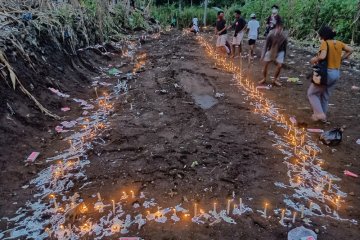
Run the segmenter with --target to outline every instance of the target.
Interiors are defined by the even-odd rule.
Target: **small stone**
[[[319,229],[317,228],[313,231],[315,231],[315,233],[319,234]]]
[[[355,193],[354,192],[350,192],[349,195],[354,196],[355,196]]]

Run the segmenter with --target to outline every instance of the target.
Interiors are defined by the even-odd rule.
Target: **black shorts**
[[[255,45],[256,41],[257,40],[251,39],[249,39],[248,42],[249,45]]]

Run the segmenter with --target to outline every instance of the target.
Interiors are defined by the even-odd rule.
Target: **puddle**
[[[195,100],[195,104],[203,109],[209,109],[218,103],[218,100],[213,97],[209,95],[192,95],[193,99]]]

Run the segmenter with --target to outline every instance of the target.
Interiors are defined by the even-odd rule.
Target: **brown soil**
[[[138,236],[144,239],[285,239],[290,228],[280,226],[278,216],[271,210],[286,207],[283,201],[285,194],[291,194],[291,190],[275,187],[274,182],[288,183],[287,168],[283,162],[284,156],[272,146],[273,142],[268,133],[270,126],[257,115],[253,114],[253,108],[244,99],[242,92],[233,84],[232,75],[214,67],[214,62],[206,56],[205,52],[193,35],[182,36],[180,32],[163,33],[160,39],[150,41],[141,48],[148,55],[145,67],[135,80],[129,82],[129,93],[116,102],[115,113],[109,119],[111,128],[106,134],[106,145],[98,145],[88,154],[91,163],[86,170],[87,179],[92,182],[79,191],[82,198],[88,201],[97,191],[106,200],[120,197],[122,189],[132,189],[145,192],[148,197],[155,198],[159,206],[170,207],[182,203],[184,207],[192,211],[195,202],[208,212],[216,201],[219,207],[226,209],[226,201],[234,193],[253,209],[254,213],[247,213],[240,217],[235,217],[236,225],[221,222],[212,226],[183,221],[179,224],[150,222],[139,230],[131,227],[129,235]],[[349,193],[339,214],[342,218],[360,220],[360,179],[343,176],[344,168],[359,173],[360,169],[359,160],[360,150],[355,141],[360,138],[359,112],[360,106],[360,91],[351,91],[351,86],[360,84],[352,67],[344,67],[341,79],[331,99],[330,126],[311,123],[309,119],[311,113],[306,97],[308,82],[304,77],[300,77],[305,85],[286,84],[280,88],[273,88],[265,93],[285,113],[307,123],[309,127],[330,129],[337,126],[346,125],[342,143],[336,147],[321,146],[325,170],[343,179],[338,183],[344,192]],[[50,137],[47,131],[52,131],[58,123],[39,116],[37,121],[31,120],[23,123],[2,117],[1,168],[0,216],[9,217],[28,200],[32,200],[36,188],[21,189],[34,175],[46,166],[45,158],[53,156],[55,151],[63,149],[62,135],[52,133]],[[330,218],[313,217],[311,229],[319,231],[318,239],[357,239],[360,233],[358,225],[345,221],[337,221]],[[296,63],[284,66],[281,76],[298,77],[308,71],[307,61],[309,53],[292,46],[287,61]],[[83,83],[79,94],[79,86],[68,86],[66,92],[72,96],[87,99],[95,97],[94,91]],[[58,99],[52,110],[68,105],[74,110],[64,116],[68,120],[74,119],[83,112],[71,101],[60,104]],[[33,150],[41,151],[42,155],[37,165],[25,166],[23,160]],[[270,202],[269,212],[274,216],[266,221],[256,210],[262,210],[265,202]],[[256,58],[253,70],[255,76],[251,80],[255,82],[261,79],[261,64]],[[121,58],[116,57],[106,64],[93,61],[94,65],[120,64]],[[11,225],[3,218],[0,223],[0,228],[4,230]],[[52,101],[53,95],[49,95],[42,101]],[[223,97],[215,97],[216,93],[224,93]],[[302,222],[298,220],[294,226],[302,226]],[[37,126],[25,127],[34,122]],[[28,109],[22,111],[18,112],[33,112]],[[70,75],[73,79],[77,79],[76,75]],[[111,239],[119,239],[117,234]],[[92,55],[92,59],[99,59]]]

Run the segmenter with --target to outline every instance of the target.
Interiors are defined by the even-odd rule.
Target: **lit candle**
[[[332,190],[331,189],[332,184],[332,180],[330,178],[329,180],[328,191]]]
[[[130,191],[133,199],[134,197],[135,199],[135,195],[133,191],[132,190]]]
[[[80,209],[80,213],[84,213],[88,211],[88,209],[86,205],[85,206],[85,202]]]
[[[312,211],[312,205],[313,205],[312,201],[310,201],[309,206],[309,210]]]
[[[267,211],[268,203],[265,203],[264,214],[265,219],[267,216],[266,215]]]
[[[227,213],[229,216],[230,210],[230,206],[231,200],[228,200],[227,205]]]
[[[337,207],[337,211],[338,210],[340,203],[340,196],[338,196],[335,202],[336,202]]]
[[[302,205],[301,210],[301,219],[305,218],[304,217],[304,205]]]
[[[112,201],[113,213],[115,216],[115,201],[114,200],[110,200]]]
[[[294,211],[292,221],[292,223],[295,223],[297,212]]]
[[[197,215],[197,203],[195,203],[194,208],[194,217],[198,216]]]
[[[99,192],[97,192],[98,201],[101,202],[101,196]]]
[[[213,212],[216,213],[216,203],[214,203],[213,206]]]
[[[280,222],[283,222],[285,213],[285,209],[283,209],[281,213],[281,218]]]

